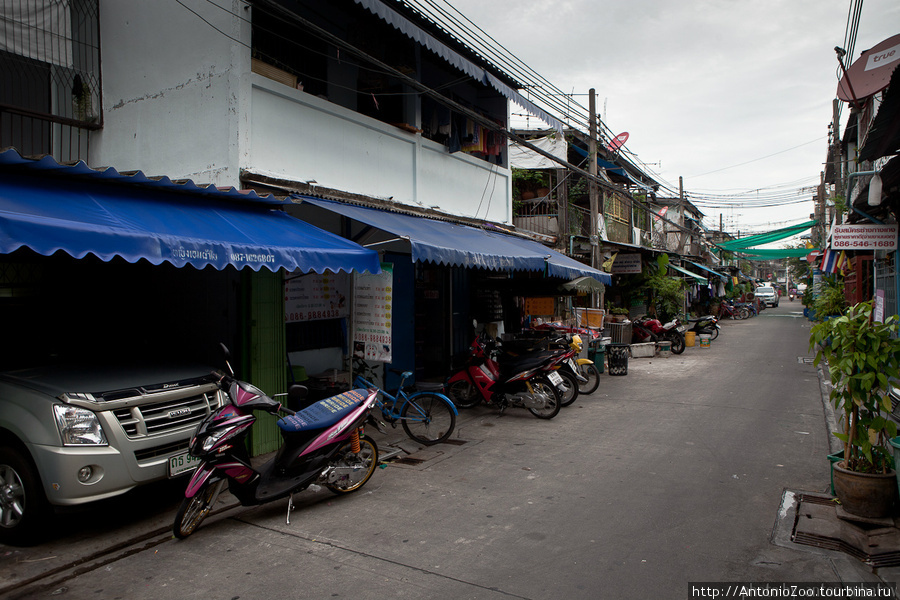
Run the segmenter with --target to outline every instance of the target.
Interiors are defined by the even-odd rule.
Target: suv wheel
[[[13,448],[0,448],[0,542],[9,544],[20,545],[38,542],[49,512],[49,505],[44,494],[34,468],[30,461]]]

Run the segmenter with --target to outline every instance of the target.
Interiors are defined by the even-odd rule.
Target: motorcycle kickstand
[[[287,505],[286,525],[290,525],[290,514],[294,507],[293,502],[293,494],[291,493],[289,497],[288,506]]]

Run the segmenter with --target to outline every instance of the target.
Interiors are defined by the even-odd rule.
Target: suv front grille
[[[166,457],[183,452],[188,450],[189,445],[189,441],[183,441],[161,446],[155,447],[133,452],[138,463],[155,459],[161,457]]]
[[[188,428],[196,427],[204,417],[217,407],[217,399],[215,391],[185,398],[174,399],[158,402],[151,402],[136,406],[117,409],[113,411],[119,423],[129,438],[141,438],[160,435]]]

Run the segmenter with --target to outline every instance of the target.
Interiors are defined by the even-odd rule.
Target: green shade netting
[[[702,283],[706,283],[706,278],[687,270],[680,267],[672,264],[667,264],[668,268],[669,268],[693,278],[698,282]]]
[[[745,248],[747,249],[735,250],[743,255],[742,258],[749,260],[770,260],[782,258],[788,258],[805,257],[814,250],[806,248],[763,249],[751,248]]]
[[[750,248],[770,243],[796,235],[811,228],[817,224],[816,219],[805,223],[772,231],[768,233],[745,237],[716,244],[720,248],[730,251],[741,251]]]

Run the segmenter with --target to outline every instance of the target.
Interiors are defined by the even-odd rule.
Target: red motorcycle
[[[672,354],[682,354],[685,349],[685,340],[683,332],[686,328],[675,319],[664,324],[657,319],[646,316],[632,321],[632,343],[647,343],[652,342],[657,344],[657,349],[660,341],[670,341]]]
[[[508,365],[501,366],[498,373],[487,363],[494,359],[490,356],[496,349],[496,342],[482,332],[473,342],[470,348],[470,356],[465,367],[450,376],[447,383],[447,395],[460,408],[472,407],[483,401],[490,405],[499,407],[501,413],[510,407],[526,408],[536,417],[544,419],[554,418],[560,411],[561,401],[557,386],[562,384],[562,379],[556,371],[542,371],[546,361],[543,357],[527,358]]]

